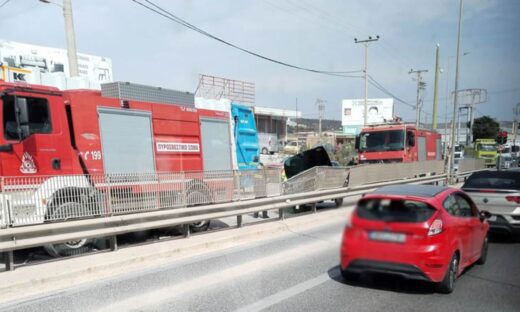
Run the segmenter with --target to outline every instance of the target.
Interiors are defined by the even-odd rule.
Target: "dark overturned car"
[[[300,153],[288,158],[284,162],[284,169],[287,180],[282,184],[282,191],[284,195],[304,193],[326,189],[339,188],[348,186],[348,181],[349,173],[348,168],[335,165],[330,159],[326,150],[323,146],[319,146]],[[310,209],[308,205],[304,206],[295,206],[293,211],[297,212]],[[336,207],[340,207],[343,203],[343,198],[333,198]]]

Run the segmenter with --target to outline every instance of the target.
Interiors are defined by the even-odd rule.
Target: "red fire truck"
[[[61,91],[51,87],[5,82],[0,79],[0,133],[0,173],[3,188],[0,200],[0,226],[18,226],[72,218],[82,211],[81,216],[107,215],[106,201],[110,201],[110,214],[136,211],[145,208],[156,209],[160,201],[162,206],[190,205],[212,202],[218,196],[233,196],[233,178],[208,179],[208,170],[226,170],[232,168],[229,117],[226,112],[195,109],[193,94],[177,91],[115,82],[102,91],[90,90]],[[53,255],[67,254],[63,250],[78,248],[85,245],[84,241],[45,248]],[[191,225],[194,230],[206,230],[209,222]],[[7,215],[6,206],[17,207]],[[168,177],[156,173],[172,173]],[[204,176],[195,173],[204,171]],[[181,171],[183,176],[176,176]]]
[[[388,123],[384,124],[370,125],[362,129],[356,140],[356,149],[358,152],[358,164],[386,163],[409,162],[431,160],[441,160],[442,154],[441,135],[434,131],[423,129],[417,129],[414,124],[398,123]]]

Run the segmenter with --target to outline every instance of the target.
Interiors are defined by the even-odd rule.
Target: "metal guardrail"
[[[333,198],[339,198],[360,195],[381,186],[408,183],[420,184],[446,181],[446,174],[439,174],[420,178],[404,179],[349,188],[345,187],[286,195],[234,202],[152,211],[137,214],[115,215],[106,217],[55,223],[48,223],[26,227],[14,227],[0,230],[0,253],[5,253],[6,265],[7,269],[13,269],[13,251],[33,247],[59,243],[86,238],[107,237],[112,237],[111,250],[117,250],[117,242],[115,236],[120,234],[178,225],[184,225],[185,237],[190,235],[188,224],[231,216],[237,216],[237,226],[241,226],[242,215],[252,213],[269,210],[279,210],[280,219],[284,218],[284,208],[316,202]]]

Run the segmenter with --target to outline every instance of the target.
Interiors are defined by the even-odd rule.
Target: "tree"
[[[500,130],[499,123],[492,118],[488,116],[482,116],[482,117],[474,119],[474,123],[472,131],[473,135],[473,142],[477,139],[486,138],[492,138],[492,139],[496,138]]]

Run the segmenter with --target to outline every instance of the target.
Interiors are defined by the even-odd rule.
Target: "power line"
[[[360,70],[354,71],[328,71],[312,69],[291,64],[268,57],[244,48],[238,46],[225,40],[211,34],[186,21],[166,10],[149,0],[144,0],[153,7],[151,7],[137,0],[130,0],[145,8],[174,22],[186,27],[207,37],[244,52],[251,55],[277,64],[295,69],[321,74],[349,78],[361,78],[361,76],[346,75],[353,73],[361,72]]]
[[[262,0],[271,6],[288,14],[305,19],[305,20],[313,22],[312,17],[317,18],[317,21],[335,31],[342,34],[347,34],[353,38],[356,37],[353,33],[359,34],[369,32],[349,23],[343,20],[340,23],[337,19],[338,16],[333,15],[325,10],[304,1],[298,1],[301,3],[294,3],[291,1],[284,3],[287,5],[296,9],[304,14],[307,13],[307,15],[300,15],[279,6],[283,2],[281,1],[277,2],[277,6],[268,0]],[[377,47],[375,50],[378,55],[386,58],[396,65],[401,66],[408,67],[410,63],[410,59],[405,57],[395,48],[382,40],[381,44],[387,48],[383,48],[383,54]],[[396,54],[389,50],[390,48],[398,53]]]
[[[0,8],[1,8],[6,5],[6,4],[10,2],[10,0],[8,0],[4,1],[1,5],[0,3]]]
[[[416,108],[416,106],[408,102],[397,96],[390,91],[381,84],[370,75],[368,75],[369,81],[370,84],[379,90],[387,95],[392,97],[399,102],[414,109]],[[425,112],[426,114],[430,114],[431,113]]]

